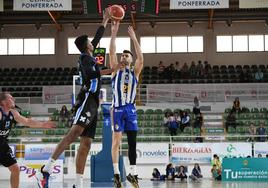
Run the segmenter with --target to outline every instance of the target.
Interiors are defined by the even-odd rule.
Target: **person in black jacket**
[[[66,136],[60,141],[46,165],[42,167],[41,172],[43,176],[42,182],[46,182],[44,187],[48,186],[48,180],[53,168],[54,163],[67,146],[76,140],[80,135],[80,146],[76,158],[76,184],[72,187],[80,187],[83,182],[83,175],[86,161],[91,145],[93,139],[94,139],[96,128],[98,111],[99,103],[100,83],[100,79],[101,75],[110,74],[115,71],[120,67],[118,66],[111,69],[99,70],[96,59],[93,56],[93,51],[97,46],[104,33],[105,28],[110,18],[108,9],[106,9],[103,15],[103,20],[97,31],[93,40],[91,41],[89,40],[87,35],[80,36],[75,39],[75,43],[81,54],[78,61],[78,67],[80,78],[81,89],[77,96],[75,104],[72,111],[74,112],[73,124],[70,130]]]

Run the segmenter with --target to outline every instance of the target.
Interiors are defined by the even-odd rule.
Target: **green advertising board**
[[[225,158],[223,159],[222,168],[222,180],[225,181],[253,181],[264,182],[268,182],[268,158]]]

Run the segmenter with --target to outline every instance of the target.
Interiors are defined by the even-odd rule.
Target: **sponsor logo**
[[[119,125],[117,123],[115,126],[116,131],[117,130],[119,129]]]
[[[91,113],[88,111],[87,113],[86,111],[86,116],[89,117],[91,117]]]
[[[84,122],[86,121],[86,117],[81,116],[79,120],[79,121]]]
[[[159,157],[164,157],[168,155],[167,151],[156,150],[154,151],[142,151],[138,149],[137,148],[136,153],[138,158],[147,157],[147,158],[152,157],[154,158]]]
[[[174,147],[173,149],[172,147],[172,152],[175,153],[211,153],[212,151],[212,149],[207,147],[194,148],[182,147]]]
[[[26,166],[22,165],[20,167],[20,171],[26,173],[24,174],[29,174],[29,175],[33,174],[37,172],[37,170],[42,169],[40,168],[44,165],[42,164],[29,164],[25,165]],[[52,173],[55,174],[60,174],[61,170],[61,166],[59,165],[55,165],[53,168]]]
[[[248,166],[248,162],[249,164],[248,160],[244,160],[243,163],[243,164],[245,167]]]
[[[114,112],[123,112],[123,110],[115,109]]]
[[[0,136],[5,136],[11,131],[9,130],[5,131],[0,131]]]
[[[233,153],[231,152],[236,151],[236,149],[231,143],[227,148],[227,152],[229,153]]]

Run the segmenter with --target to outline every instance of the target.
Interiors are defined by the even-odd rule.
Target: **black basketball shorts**
[[[8,167],[12,166],[12,165],[17,163],[15,156],[12,151],[12,149],[8,146],[7,142],[6,144],[1,145],[0,150],[0,164],[1,164],[6,167]]]
[[[93,94],[88,92],[84,92],[86,93],[79,93],[77,100],[79,101],[78,105],[74,114],[73,121],[73,125],[79,125],[84,127],[85,129],[81,136],[85,136],[94,139],[96,130],[99,102],[98,98]]]

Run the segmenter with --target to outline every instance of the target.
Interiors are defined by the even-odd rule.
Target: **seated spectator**
[[[169,114],[169,112],[165,112],[164,119],[163,118],[164,124],[164,126],[168,127],[169,123],[170,112]]]
[[[175,63],[175,73],[177,78],[180,78],[180,72],[181,74],[180,68],[180,64],[177,60]]]
[[[201,169],[198,163],[195,163],[194,168],[192,170],[192,174],[188,177],[191,179],[194,181],[195,181],[203,177],[203,175],[201,173]]]
[[[258,154],[258,158],[262,158],[262,154]]]
[[[266,154],[266,158],[268,158],[268,154]]]
[[[173,114],[174,113],[171,113],[169,119],[168,126],[170,133],[171,136],[173,136],[177,135],[178,124],[177,123]]]
[[[160,79],[161,77],[162,79],[164,75],[163,75],[165,68],[165,66],[164,66],[162,61],[160,61],[158,67],[158,71]]]
[[[235,130],[236,128],[236,117],[234,112],[232,110],[228,115],[226,119],[225,127],[227,132],[228,132],[228,129],[230,126],[234,128]]]
[[[174,112],[174,116],[175,120],[177,122],[178,128],[181,123],[181,117],[179,113],[178,112]]]
[[[152,176],[154,177],[150,180],[153,181],[164,181],[165,179],[165,175],[161,175],[158,169],[156,168],[154,168],[153,171]]]
[[[189,69],[190,74],[191,78],[196,78],[196,73],[197,75],[196,71],[197,73],[196,66],[196,65],[194,61],[193,62],[192,60],[191,65]]]
[[[59,116],[59,121],[61,122],[65,122],[66,124],[64,125],[69,126],[69,120],[70,114],[66,106],[64,105],[63,105],[60,111]]]
[[[262,120],[260,123],[260,127],[258,127],[256,131],[256,135],[263,136],[261,137],[257,137],[257,141],[261,142],[265,142],[266,138],[265,136],[267,135],[266,130],[264,127],[264,123]]]
[[[187,113],[187,112],[184,111],[182,114],[181,121],[180,129],[182,133],[184,129],[184,128],[188,126],[190,126],[190,117]]]
[[[201,60],[199,60],[197,65],[196,68],[196,74],[197,78],[201,78],[204,74],[203,75],[204,71],[203,65]]]
[[[241,111],[239,97],[236,97],[234,101],[233,102],[232,112],[240,113]]]
[[[207,63],[209,62],[205,61],[204,64],[204,74],[205,78],[206,78],[210,76],[211,76],[212,69],[210,64]]]
[[[264,81],[263,80],[263,71],[262,73],[261,69],[258,69],[256,73],[254,75],[255,81],[260,82]]]
[[[221,170],[217,169],[217,166],[214,164],[211,170],[212,176],[215,180],[220,181],[221,181],[222,177],[221,176]]]
[[[200,113],[196,115],[195,120],[193,126],[195,128],[199,128],[200,130],[200,132],[203,124],[203,118],[202,113]]]
[[[174,180],[175,178],[175,168],[174,168],[172,163],[169,163],[166,167],[166,179],[169,180]]]
[[[171,63],[169,67],[168,65],[166,72],[165,71],[166,77],[169,81],[170,82],[172,82],[173,78],[174,80],[176,70],[175,69],[173,62],[172,65]]]
[[[179,165],[178,171],[176,177],[176,178],[180,178],[182,182],[184,179],[187,179],[186,170],[186,166],[185,168],[182,164],[180,167]]]
[[[256,134],[256,130],[253,122],[251,122],[249,127],[248,132],[250,136],[247,140],[249,142],[254,142],[255,138],[254,137]]]
[[[187,69],[189,69],[187,63],[185,62],[181,69],[181,77],[184,79],[188,78],[189,74],[189,70]]]
[[[221,162],[218,155],[216,154],[213,155],[212,166],[216,165],[216,168],[220,170],[221,170]]]

